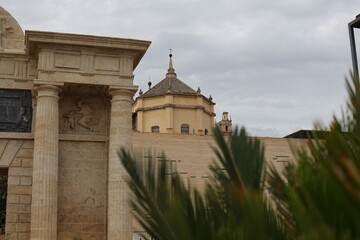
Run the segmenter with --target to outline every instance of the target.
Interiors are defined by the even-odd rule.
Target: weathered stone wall
[[[13,156],[8,169],[8,190],[6,216],[6,239],[13,240],[26,240],[30,238],[30,217],[31,203],[32,181],[32,167],[33,145],[33,140],[0,140],[3,141],[7,141],[7,143],[3,153],[8,152],[13,152],[17,153]]]
[[[216,146],[213,136],[209,135],[208,136],[173,134],[143,133],[133,132],[133,145],[135,150],[147,150],[151,149],[159,152],[164,151],[168,159],[176,163],[177,168],[181,175],[185,177],[202,184],[204,179],[209,178],[209,172],[208,167],[209,165],[215,157],[211,146]],[[272,164],[280,170],[290,162],[294,161],[294,156],[290,147],[298,148],[306,145],[307,140],[301,139],[269,138],[259,138],[265,146],[265,159],[268,164]]]
[[[135,152],[143,152],[144,157],[143,162],[149,157],[148,151],[154,153],[158,156],[163,152],[165,153],[167,158],[172,164],[176,166],[178,172],[184,179],[192,184],[197,186],[202,191],[210,177],[209,164],[216,158],[210,146],[216,146],[213,136],[186,135],[176,134],[141,133],[137,132],[133,132],[133,144]],[[278,171],[282,171],[289,163],[294,161],[294,156],[290,147],[298,148],[304,146],[306,146],[307,140],[301,139],[269,138],[259,138],[265,146],[265,159],[268,166],[273,165]],[[139,224],[133,221],[134,231],[143,231]]]
[[[94,136],[60,135],[59,158],[58,207],[58,240],[71,239],[76,236],[86,239],[106,239],[107,211],[107,173],[108,169],[107,137]],[[7,214],[6,219],[6,238],[15,240],[30,239],[30,223],[33,145],[31,134],[12,134],[18,138],[8,139],[0,139],[0,167],[9,166]],[[153,150],[159,156],[163,150],[169,161],[174,165],[181,176],[186,180],[202,189],[209,178],[209,164],[215,158],[210,146],[216,146],[212,136],[144,133],[132,132],[134,151],[144,151],[145,161],[149,150]],[[259,138],[266,146],[265,156],[267,163],[273,164],[280,170],[294,159],[290,146],[298,147],[305,146],[307,140],[291,140],[280,138]],[[142,231],[141,227],[133,220],[133,231]],[[28,137],[22,139],[23,135]]]
[[[107,159],[105,149],[107,145],[103,142],[88,142],[60,141],[59,165],[58,206],[58,240],[72,239],[77,236],[83,239],[106,239],[106,234],[107,180]]]

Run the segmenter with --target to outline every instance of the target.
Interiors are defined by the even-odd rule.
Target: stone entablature
[[[38,59],[38,78],[67,83],[97,84],[102,85],[132,85],[134,76],[133,72],[151,42],[129,39],[113,38],[82,35],[45,32],[26,31],[25,34],[27,52],[32,56]]]
[[[0,167],[9,169],[9,198],[7,209],[6,239],[34,239],[38,240],[83,238],[84,239],[130,239],[132,232],[130,210],[127,200],[129,196],[124,172],[117,157],[117,151],[121,146],[130,147],[132,143],[131,112],[132,98],[138,87],[133,84],[134,76],[133,72],[150,45],[150,41],[73,34],[33,31],[25,31],[25,37],[15,20],[4,9],[0,8],[0,27],[0,89],[31,90],[30,98],[33,111],[31,133],[0,132]]]
[[[23,53],[8,53],[0,52],[0,70],[1,88],[14,89],[29,89],[29,90],[33,89],[33,81],[37,76],[37,61],[29,56]]]

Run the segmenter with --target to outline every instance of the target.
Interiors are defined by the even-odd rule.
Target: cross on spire
[[[168,74],[167,72],[166,77],[175,78],[176,78],[176,74],[174,68],[173,69],[172,56],[172,51],[173,51],[170,46],[169,50],[170,54],[169,55],[170,59],[169,60],[169,65]]]

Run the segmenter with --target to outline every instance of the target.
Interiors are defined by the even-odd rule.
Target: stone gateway
[[[213,143],[211,130],[214,125],[214,103],[211,96],[207,97],[189,87],[176,77],[171,58],[166,78],[152,89],[133,100],[134,93],[139,89],[134,83],[134,71],[152,42],[130,39],[35,31],[22,31],[18,23],[7,11],[0,7],[0,172],[8,175],[8,188],[5,238],[9,240],[69,240],[79,237],[84,240],[120,240],[139,239],[137,233],[144,231],[132,218],[128,202],[131,196],[126,183],[126,175],[117,155],[117,150],[121,147],[147,150],[151,148],[165,151],[170,161],[175,164],[182,177],[202,187],[209,177],[207,167],[214,157],[210,147]],[[267,146],[266,160],[278,164],[279,168],[293,159],[287,139],[263,138],[263,143]],[[231,131],[231,121],[225,114],[221,123],[227,131]],[[293,143],[299,145],[306,143],[300,140]]]

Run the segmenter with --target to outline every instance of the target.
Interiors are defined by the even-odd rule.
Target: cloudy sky
[[[351,21],[360,13],[360,0],[183,0],[30,0],[1,0],[1,6],[8,10],[17,20],[24,30],[36,30],[85,34],[151,40],[152,44],[135,72],[135,84],[146,91],[149,76],[154,85],[163,79],[167,69],[169,48],[173,49],[173,57],[174,67],[179,78],[195,90],[199,85],[205,97],[211,95],[216,103],[217,120],[220,120],[223,111],[229,111],[234,124],[246,126],[251,134],[257,136],[282,137],[300,129],[311,129],[315,121],[328,123],[334,113],[338,115],[345,102],[346,93],[344,79],[351,67],[351,61],[347,25]],[[360,44],[360,33],[358,39]]]

